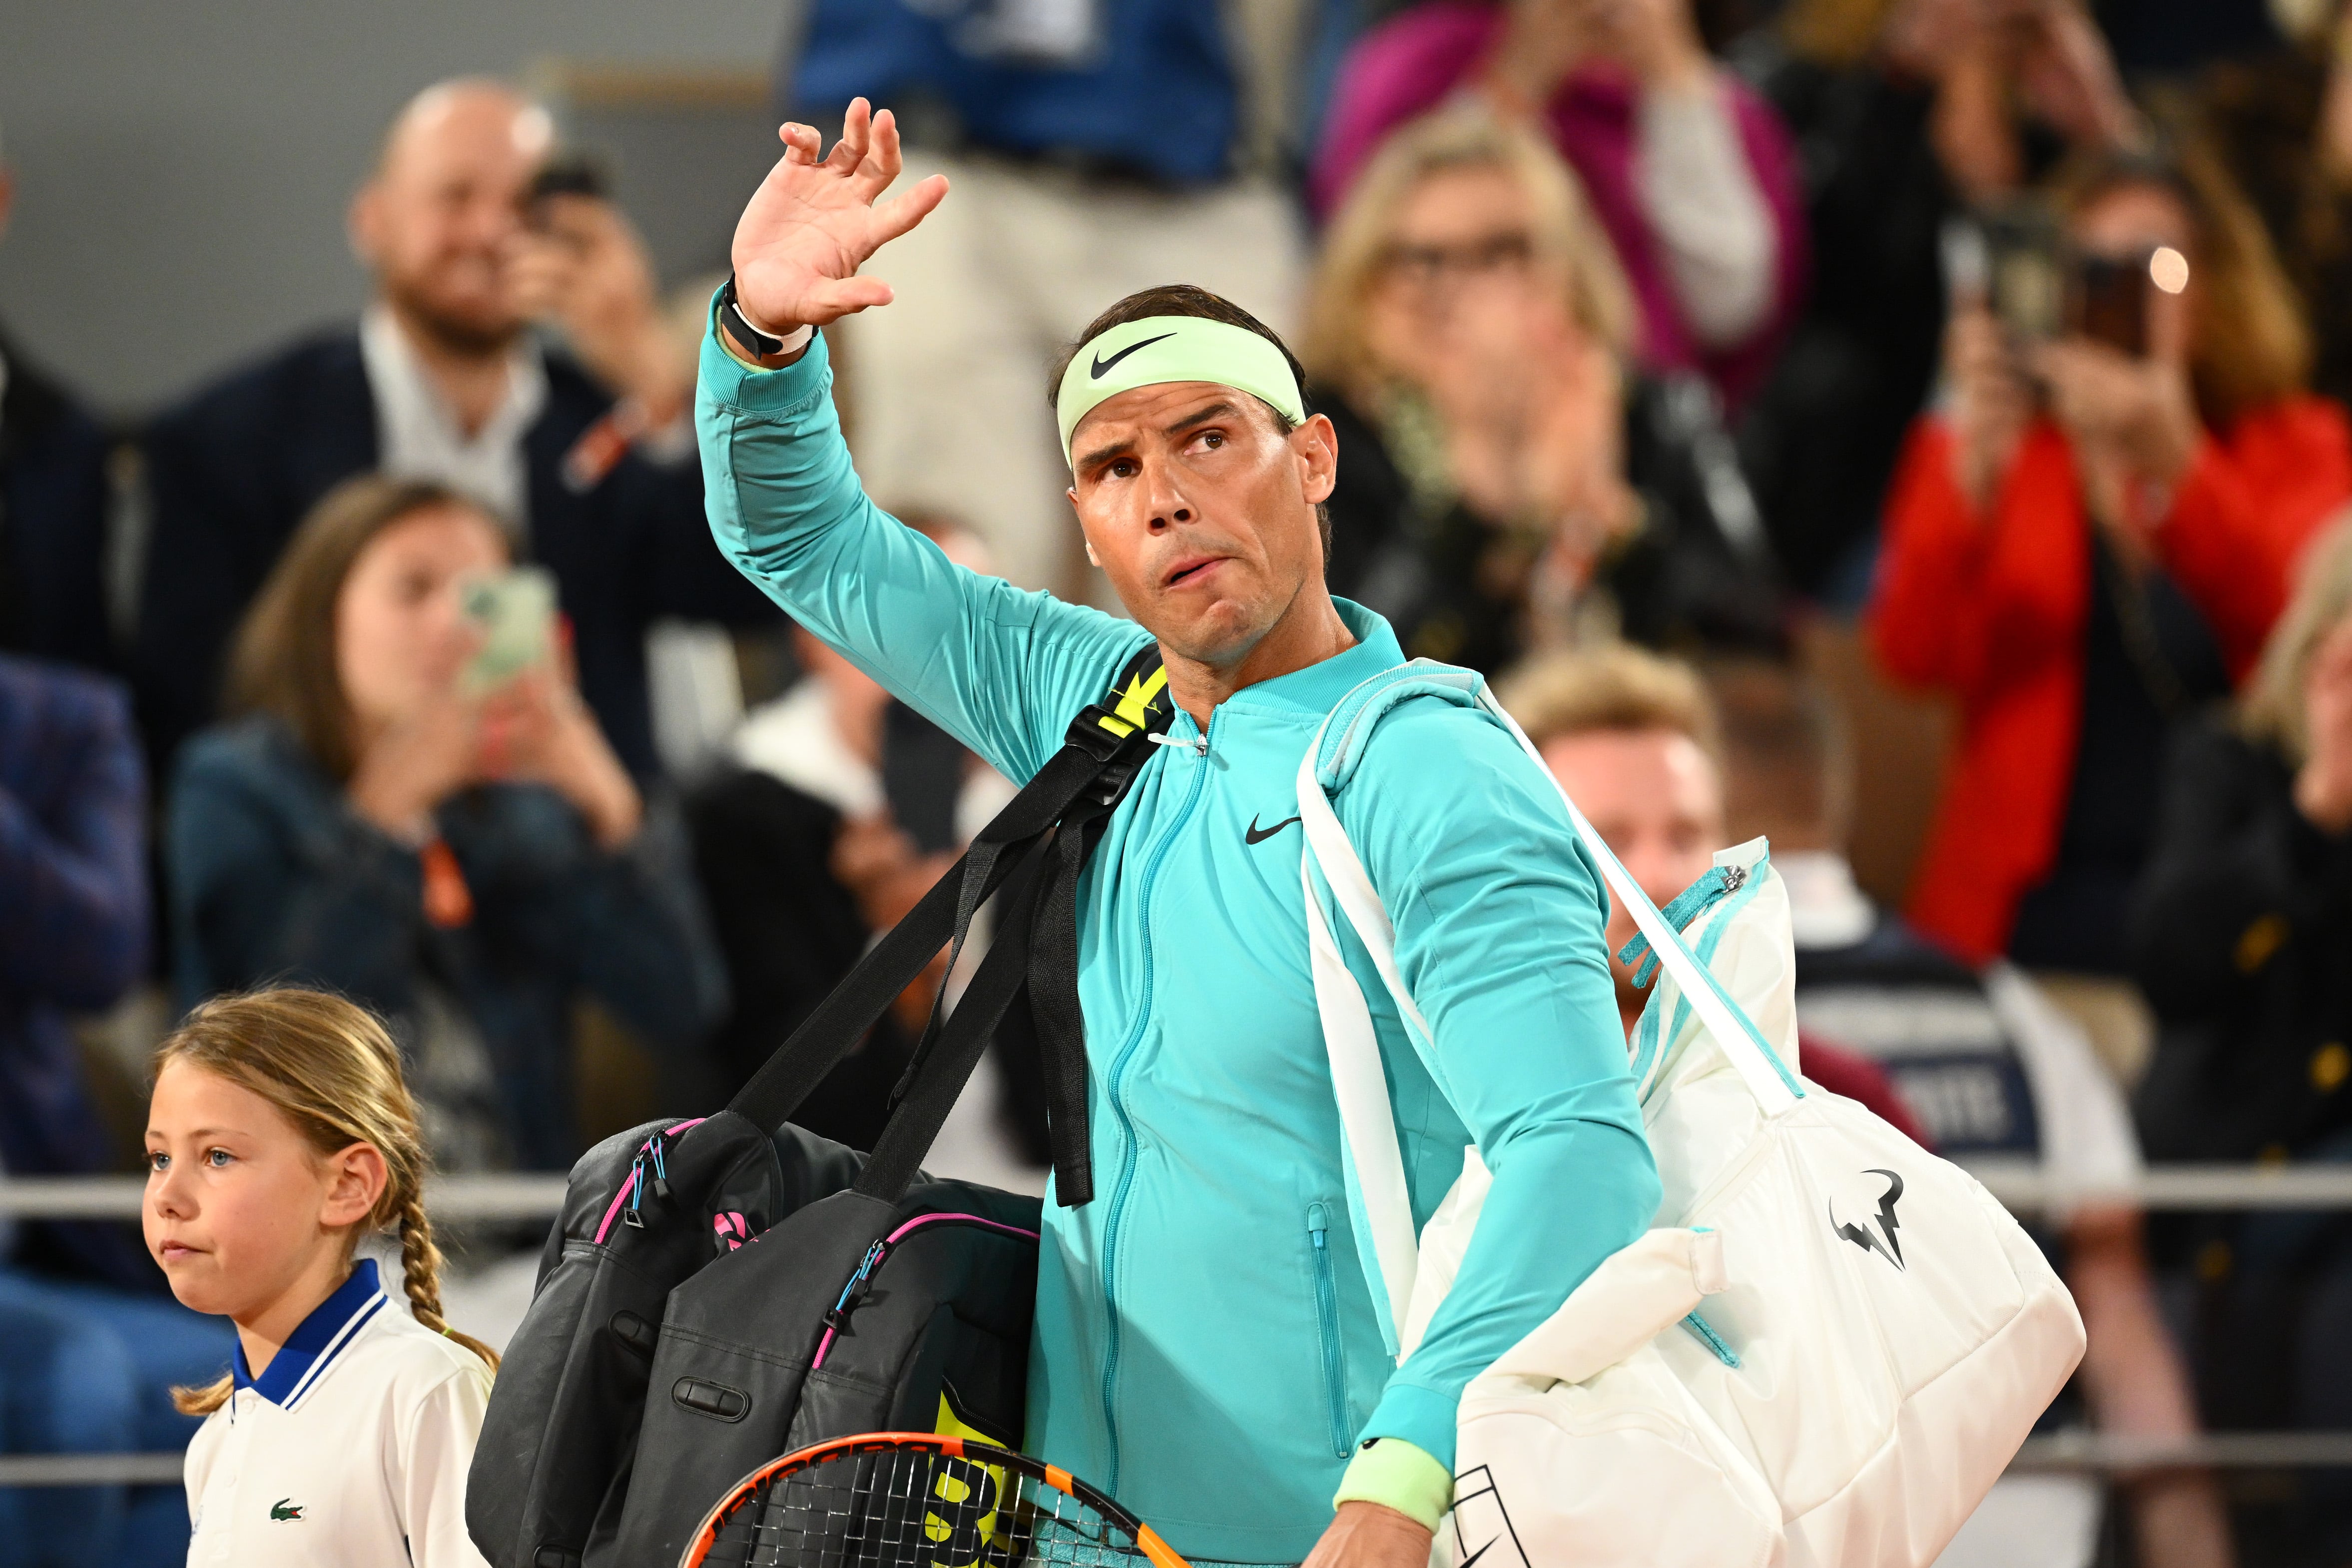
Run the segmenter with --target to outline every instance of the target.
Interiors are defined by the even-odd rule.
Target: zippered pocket
[[[1329,1245],[1327,1205],[1318,1202],[1309,1205],[1307,1218],[1327,1407],[1328,1438],[1334,1457],[1345,1458],[1351,1452],[1353,1430],[1348,1417],[1344,1352],[1338,1312],[1336,1284]]]

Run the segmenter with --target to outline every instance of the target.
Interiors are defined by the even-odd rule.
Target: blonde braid
[[[442,1255],[433,1239],[431,1224],[413,1186],[402,1193],[397,1212],[397,1226],[402,1248],[404,1290],[416,1322],[441,1333],[477,1354],[495,1371],[500,1364],[500,1355],[487,1343],[450,1327],[442,1316],[439,1285]]]

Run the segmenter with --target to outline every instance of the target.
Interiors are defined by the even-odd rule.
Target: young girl
[[[159,1050],[147,1138],[146,1240],[182,1303],[233,1320],[239,1342],[232,1371],[209,1386],[174,1391],[181,1410],[208,1416],[188,1451],[185,1476],[194,1525],[189,1564],[334,1564],[341,1568],[481,1568],[463,1520],[467,1476],[498,1357],[488,1347],[447,1327],[440,1316],[437,1251],[419,1198],[425,1163],[415,1108],[402,1080],[396,1046],[375,1018],[352,1003],[319,992],[276,988],[219,998],[197,1008]],[[353,1259],[360,1239],[389,1224],[399,1229],[408,1313],[391,1307],[372,1259]]]

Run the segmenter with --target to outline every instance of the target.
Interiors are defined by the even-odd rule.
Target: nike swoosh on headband
[[[1154,316],[1121,323],[1077,346],[1062,374],[1055,397],[1057,432],[1065,457],[1070,456],[1076,428],[1095,408],[1126,392],[1150,385],[1193,382],[1227,386],[1265,402],[1293,429],[1308,418],[1295,372],[1280,342],[1248,329],[1209,319],[1186,316]],[[1152,354],[1131,360],[1137,349],[1154,348]]]
[[[1090,380],[1099,380],[1121,361],[1143,348],[1174,336],[1174,333],[1165,333],[1156,337],[1143,340],[1118,351],[1106,361],[1098,353],[1093,357],[1090,368]]]

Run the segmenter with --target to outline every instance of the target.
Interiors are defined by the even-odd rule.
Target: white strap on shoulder
[[[1406,1176],[1375,1030],[1363,993],[1347,967],[1327,924],[1313,884],[1312,853],[1301,861],[1313,981],[1332,1071],[1338,1108],[1386,1301],[1383,1336],[1393,1354],[1405,1322],[1418,1265],[1417,1240]]]
[[[1594,859],[1620,904],[1633,913],[1636,925],[1769,1118],[1792,1108],[1804,1094],[1794,1077],[1768,1047],[1750,1020],[1623,866],[1559,782],[1524,732],[1486,687],[1480,688],[1479,704],[1504,725],[1558,793],[1578,835]]]
[[[1396,966],[1393,928],[1386,909],[1323,790],[1316,770],[1323,738],[1320,731],[1301,762],[1297,782],[1298,808],[1308,852],[1301,864],[1314,982],[1342,1124],[1368,1219],[1392,1323],[1404,1324],[1417,1263],[1417,1235],[1378,1041],[1367,1006],[1323,916],[1314,881],[1317,869],[1370,956],[1408,1029],[1426,1050],[1431,1034]],[[1507,727],[1528,757],[1559,790],[1573,827],[1613,890],[1769,1116],[1795,1105],[1803,1093],[1710,971],[1691,951],[1561,787],[1519,727],[1484,689],[1479,703]]]

